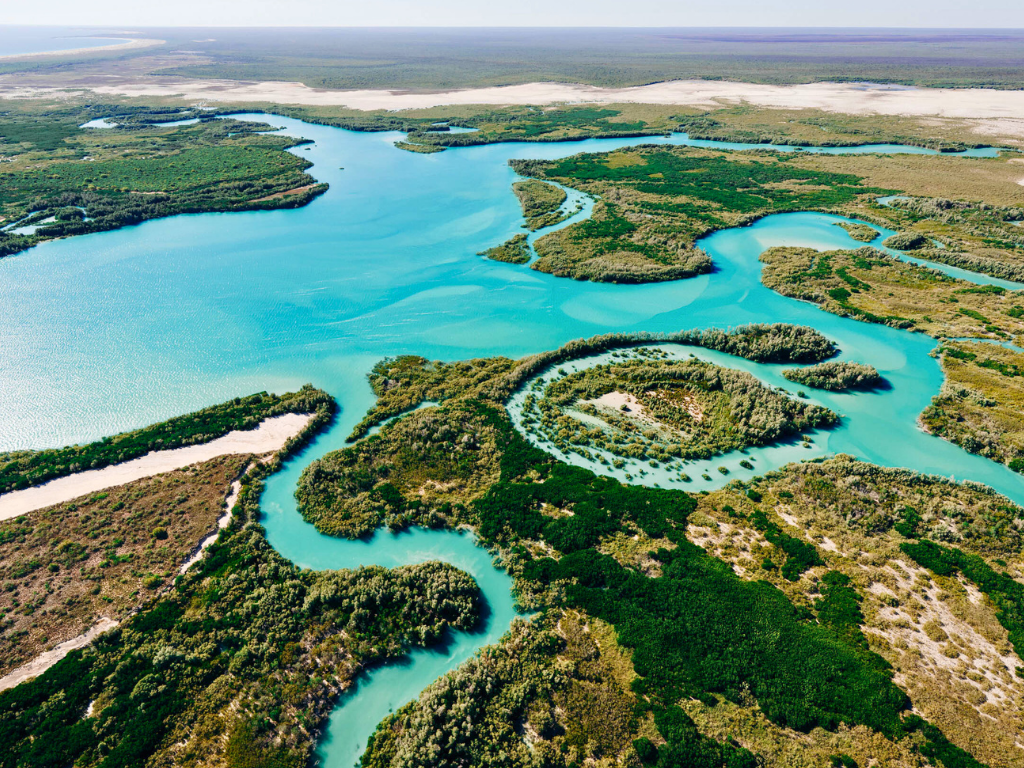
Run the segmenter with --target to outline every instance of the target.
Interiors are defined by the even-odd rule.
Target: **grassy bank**
[[[217,458],[191,467],[138,481],[0,523],[0,579],[5,587],[0,596],[0,623],[5,628],[0,638],[0,677],[56,645],[82,634],[102,616],[120,622],[174,580],[180,566],[208,532],[215,530],[232,482],[242,473],[252,457],[235,455]]]
[[[940,350],[940,358],[946,378],[941,392],[921,416],[921,421],[928,430],[971,451],[1008,465],[1017,471],[1024,473],[1024,424],[1020,421],[1024,407],[1024,354],[995,345],[964,342],[945,342]]]
[[[759,257],[765,266],[762,273],[763,284],[784,295],[813,302],[828,312],[898,328],[917,330],[938,337],[968,337],[1001,340],[1015,338],[1024,332],[1024,311],[1019,293],[994,286],[980,286],[950,277],[936,270],[903,261],[872,248],[843,251],[818,252],[811,249],[786,247],[768,249]]]

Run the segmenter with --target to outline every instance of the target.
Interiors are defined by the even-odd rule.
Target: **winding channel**
[[[369,671],[338,705],[318,750],[322,765],[348,768],[357,761],[378,721],[505,632],[516,614],[508,578],[469,534],[416,530],[397,535],[382,531],[367,543],[322,536],[297,514],[293,493],[300,470],[314,459],[344,446],[344,438],[373,402],[365,374],[380,357],[410,352],[448,360],[497,355],[520,356],[557,347],[570,340],[606,332],[661,331],[762,322],[790,322],[815,327],[840,345],[842,358],[873,364],[893,385],[888,390],[862,394],[814,393],[814,400],[845,416],[838,429],[816,433],[811,449],[796,444],[773,446],[713,460],[730,467],[730,476],[674,486],[697,491],[815,455],[845,451],[873,463],[979,481],[1024,505],[1024,487],[1018,474],[918,430],[916,419],[943,382],[930,337],[834,316],[762,287],[758,255],[769,246],[788,245],[829,249],[861,246],[836,225],[840,217],[808,213],[782,214],[706,237],[700,244],[713,257],[717,272],[685,281],[635,286],[581,283],[479,258],[475,254],[520,232],[522,217],[509,185],[517,178],[506,163],[510,158],[553,158],[640,144],[679,144],[738,149],[752,145],[691,141],[684,135],[544,144],[507,143],[419,156],[393,148],[399,133],[355,133],[274,116],[250,116],[315,141],[291,151],[314,162],[313,173],[331,189],[303,209],[264,212],[181,216],[111,232],[46,243],[0,264],[0,451],[88,441],[259,389],[284,390],[310,381],[335,395],[342,408],[338,422],[268,482],[262,502],[268,538],[277,551],[305,568],[328,569],[445,560],[476,577],[489,609],[477,633],[452,633],[445,647],[414,651],[401,661]],[[684,347],[712,361],[749,371],[767,384],[796,391],[776,367]],[[921,148],[888,146],[806,149],[811,152],[929,152]],[[584,208],[561,226],[589,215],[590,204],[573,196],[567,204]],[[638,481],[667,484],[673,480],[650,472]],[[757,470],[743,471],[737,460],[752,457]],[[1004,283],[964,272],[974,283]],[[965,154],[994,157],[994,149]],[[962,271],[930,264],[952,275]]]

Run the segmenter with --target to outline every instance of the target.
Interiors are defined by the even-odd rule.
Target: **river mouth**
[[[916,419],[943,382],[931,338],[827,314],[816,307],[780,296],[760,285],[758,255],[776,244],[831,249],[861,246],[836,225],[840,217],[809,213],[780,214],[712,235],[699,243],[715,260],[716,272],[684,281],[630,286],[575,282],[475,256],[521,231],[522,217],[510,185],[517,178],[506,162],[514,158],[548,159],[639,144],[683,143],[682,139],[611,139],[552,144],[497,144],[415,156],[392,146],[400,134],[355,133],[274,116],[252,116],[314,141],[295,150],[315,163],[310,172],[331,189],[304,208],[281,211],[180,216],[122,230],[45,243],[15,258],[0,259],[0,431],[0,450],[84,442],[260,389],[283,391],[310,381],[331,393],[342,407],[336,424],[267,481],[262,504],[269,543],[303,568],[328,569],[444,560],[475,576],[491,613],[477,633],[454,633],[445,649],[413,652],[407,662],[379,667],[343,699],[319,748],[323,764],[346,768],[356,762],[379,719],[503,634],[516,616],[509,578],[469,534],[418,530],[355,542],[324,536],[299,517],[293,496],[299,472],[310,461],[345,445],[344,439],[374,401],[365,376],[381,357],[406,353],[447,360],[503,355],[517,357],[558,347],[570,340],[611,332],[667,332],[759,322],[787,322],[814,327],[840,345],[841,358],[874,365],[893,386],[889,390],[855,394],[814,392],[812,397],[844,417],[838,429],[815,434],[812,450],[801,445],[750,449],[758,474],[787,461],[843,451],[869,462],[982,482],[1024,504],[1020,476],[917,429]],[[708,358],[794,392],[778,366],[760,365],[723,355]],[[696,478],[687,491],[747,478],[738,465],[703,487]]]

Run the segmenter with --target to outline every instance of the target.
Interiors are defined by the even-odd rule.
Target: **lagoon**
[[[637,144],[692,143],[684,135],[545,144],[515,143],[463,148],[425,156],[395,149],[397,133],[354,133],[278,117],[255,116],[315,142],[300,148],[318,180],[330,183],[329,191],[302,209],[180,216],[126,229],[49,242],[0,263],[0,451],[88,441],[261,389],[283,391],[311,381],[339,399],[339,421],[268,482],[262,504],[269,541],[286,557],[307,568],[336,568],[444,559],[476,576],[491,612],[478,633],[453,633],[446,648],[411,653],[407,661],[373,670],[340,702],[321,747],[322,765],[350,768],[379,719],[504,632],[515,614],[506,577],[469,535],[446,532],[379,533],[369,542],[350,542],[320,535],[297,514],[293,494],[298,474],[309,461],[339,447],[373,401],[365,375],[381,356],[410,353],[449,360],[497,355],[522,356],[600,333],[734,326],[750,322],[791,322],[815,327],[839,344],[843,358],[873,364],[893,386],[873,394],[814,393],[813,397],[846,417],[837,429],[816,435],[813,450],[787,446],[749,450],[759,473],[791,459],[842,451],[876,463],[984,482],[1024,504],[1020,475],[917,430],[915,420],[943,381],[929,337],[838,317],[769,291],[760,284],[758,254],[775,244],[844,249],[860,245],[835,224],[839,217],[807,213],[773,215],[750,226],[716,233],[700,242],[717,264],[715,273],[684,281],[647,285],[612,285],[574,282],[475,255],[521,231],[522,215],[511,188],[510,158],[552,158]],[[793,391],[775,367],[722,356],[716,360]],[[710,485],[746,476],[738,469]]]

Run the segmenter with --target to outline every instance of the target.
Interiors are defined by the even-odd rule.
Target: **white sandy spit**
[[[245,431],[234,431],[207,443],[162,451],[154,451],[137,459],[95,470],[90,470],[54,480],[35,487],[0,495],[0,520],[10,519],[34,510],[58,504],[108,488],[121,485],[150,476],[182,468],[226,454],[259,454],[277,451],[308,424],[312,415],[290,413],[264,420],[256,429]]]
[[[53,57],[98,52],[108,52],[142,48],[165,44],[166,41],[158,39],[127,39],[122,42],[101,46],[62,50],[6,55],[0,57],[0,61],[10,61],[48,57]]]
[[[44,652],[31,661],[15,669],[0,679],[0,692],[12,688],[24,681],[35,677],[41,674],[61,660],[69,653],[74,650],[85,647],[101,634],[117,626],[118,622],[106,617],[101,617],[97,624],[81,635],[55,646],[52,650]]]

